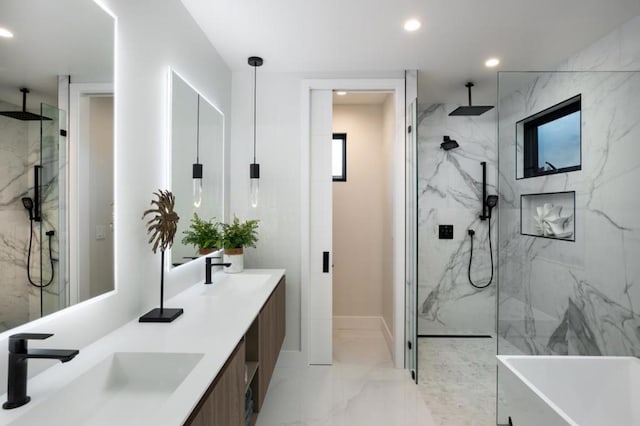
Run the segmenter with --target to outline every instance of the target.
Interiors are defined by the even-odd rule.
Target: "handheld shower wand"
[[[470,237],[470,257],[468,269],[468,279],[471,285],[476,288],[481,289],[488,287],[492,282],[494,274],[494,265],[492,244],[491,235],[491,225],[492,209],[497,206],[498,199],[498,195],[486,195],[487,190],[486,177],[486,162],[481,162],[482,170],[482,212],[479,217],[482,222],[488,219],[488,231],[489,247],[491,263],[491,275],[489,281],[484,285],[478,285],[474,283],[471,277],[471,269],[473,254],[473,246],[475,231],[471,229],[467,230]]]
[[[29,220],[32,221],[34,220],[33,211],[34,206],[33,199],[29,197],[23,197],[21,200],[26,210],[27,208],[29,215]]]

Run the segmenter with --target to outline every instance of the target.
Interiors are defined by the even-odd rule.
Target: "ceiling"
[[[474,104],[494,103],[496,96],[496,70],[552,70],[565,59],[640,13],[639,0],[417,0],[333,0],[313,1],[287,0],[181,0],[232,70],[246,70],[248,56],[259,55],[265,59],[264,72],[314,72],[363,73],[419,69],[419,100],[421,104],[440,103],[467,104],[465,81],[474,81]],[[402,27],[404,20],[414,16],[424,24],[416,33],[406,33]],[[500,57],[501,63],[497,68],[487,69],[483,61],[492,56]]]
[[[114,19],[92,1],[82,0],[0,0],[0,27],[9,28],[15,35],[10,39],[0,38],[0,99],[18,105],[22,104],[22,95],[19,91],[19,87],[29,87],[29,109],[36,109],[41,101],[57,105],[58,75],[71,75],[72,82],[113,82]]]

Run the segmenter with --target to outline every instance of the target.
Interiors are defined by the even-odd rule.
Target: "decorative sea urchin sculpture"
[[[147,234],[152,234],[147,243],[153,244],[152,250],[155,254],[159,247],[161,251],[161,272],[160,295],[160,308],[155,308],[139,318],[139,322],[171,322],[183,313],[183,308],[164,308],[163,304],[164,294],[164,278],[165,250],[172,246],[178,223],[180,217],[174,212],[175,199],[174,195],[169,191],[159,190],[153,194],[157,196],[157,200],[152,200],[151,203],[155,208],[149,209],[144,212],[142,217],[143,221],[148,214],[156,214],[153,218],[146,223],[147,229]]]
[[[177,224],[179,220],[179,216],[174,212],[175,200],[175,196],[169,191],[159,190],[153,194],[159,198],[150,202],[157,207],[147,210],[143,213],[142,220],[149,214],[156,214],[152,219],[147,222],[147,234],[152,234],[148,242],[150,245],[155,239],[152,250],[155,254],[158,247],[163,251],[172,246],[174,237],[177,229]]]

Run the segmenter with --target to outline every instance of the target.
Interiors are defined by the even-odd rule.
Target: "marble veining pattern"
[[[265,403],[258,417],[257,426],[309,425],[346,426],[364,425],[431,426],[437,425],[406,370],[393,368],[390,355],[382,333],[377,330],[334,330],[334,364],[330,366],[289,367],[277,366],[272,377]]]
[[[425,109],[419,114],[418,124],[418,323],[419,334],[484,334],[495,332],[495,279],[487,289],[477,290],[469,284],[467,275],[470,252],[470,241],[466,230],[475,229],[472,274],[472,279],[478,284],[486,284],[491,274],[488,241],[488,227],[486,221],[480,221],[482,190],[482,160],[487,163],[488,194],[496,194],[496,160],[495,109],[477,117],[449,117],[448,113],[458,106],[437,104]],[[439,224],[454,224],[454,240],[438,240],[438,228]],[[444,152],[440,147],[444,134],[459,142],[459,148]],[[492,238],[496,255],[496,223],[494,218],[492,222]]]
[[[526,354],[591,355],[640,355],[640,284],[637,280],[640,275],[640,228],[637,214],[640,204],[637,184],[640,180],[640,104],[640,72],[528,73],[521,88],[502,97],[500,101],[499,143],[500,161],[499,189],[503,207],[500,212],[500,285],[499,334]],[[579,93],[582,93],[582,171],[529,179],[515,180],[514,126],[516,121]],[[524,193],[556,192],[576,190],[575,242],[542,239],[520,235],[519,196]],[[520,75],[512,74],[503,78],[518,79]]]
[[[27,255],[30,229],[28,215],[22,204],[21,197],[33,197],[33,166],[41,162],[40,145],[40,122],[22,121],[6,117],[0,117],[0,289],[3,293],[0,303],[0,332],[40,317],[40,291],[29,284],[27,277]],[[48,230],[60,231],[58,209],[58,166],[56,133],[54,128],[52,133],[44,142],[45,147],[49,147],[42,157],[46,172],[43,176],[42,213],[43,234]],[[34,223],[33,242],[30,272],[34,282],[40,282],[40,254],[41,248],[39,223]],[[52,312],[58,309],[58,281],[45,290],[45,312]],[[54,258],[59,258],[59,251],[56,234],[53,239],[52,250]],[[43,264],[43,275],[46,280],[51,276],[49,261]],[[20,109],[16,105],[0,102],[0,109]],[[46,242],[42,249],[48,259],[48,246]]]

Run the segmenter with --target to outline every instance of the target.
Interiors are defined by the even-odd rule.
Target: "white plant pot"
[[[239,254],[229,254],[223,253],[223,263],[231,263],[230,267],[224,267],[223,270],[226,273],[239,273],[243,272],[244,268],[244,255],[242,252]]]

